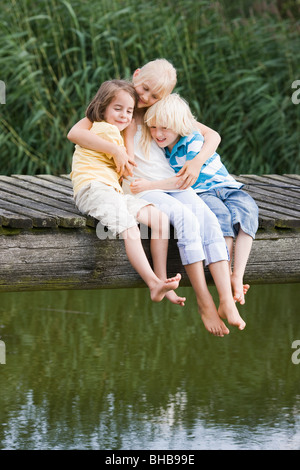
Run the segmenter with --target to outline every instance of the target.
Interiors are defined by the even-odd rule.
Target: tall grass
[[[84,115],[84,110],[102,81],[114,77],[130,78],[133,71],[147,61],[157,57],[165,57],[173,63],[178,72],[177,90],[188,100],[194,113],[200,121],[217,130],[223,136],[219,151],[230,171],[234,173],[299,172],[300,166],[300,106],[292,103],[292,83],[299,78],[300,23],[295,20],[295,10],[280,12],[274,2],[263,2],[264,8],[247,1],[234,2],[235,9],[229,1],[220,2],[183,0],[174,3],[170,0],[102,0],[97,2],[89,0],[10,0],[1,8],[0,17],[0,79],[6,83],[6,104],[0,105],[0,147],[1,151],[0,170],[1,174],[46,172],[56,174],[70,170],[73,147],[65,137],[71,126]],[[299,2],[292,6],[299,10]]]

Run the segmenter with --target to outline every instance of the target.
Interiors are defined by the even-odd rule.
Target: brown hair
[[[132,83],[126,80],[122,80],[114,79],[102,83],[99,89],[89,105],[86,110],[86,117],[92,122],[99,121],[103,121],[105,112],[107,107],[115,97],[118,91],[123,90],[127,92],[134,100],[134,107],[137,104],[138,96],[136,92]]]

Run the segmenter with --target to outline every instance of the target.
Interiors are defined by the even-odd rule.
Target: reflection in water
[[[0,294],[0,338],[6,343],[6,364],[1,366],[0,449],[271,449],[300,449],[300,366],[292,362],[292,342],[300,339],[298,313],[299,285],[278,286],[252,286],[245,306],[239,308],[248,325],[242,333],[232,328],[227,338],[214,338],[206,332],[197,313],[197,307],[191,288],[179,288],[180,294],[187,297],[186,307],[182,308],[165,301],[154,305],[149,299],[148,289],[17,293]]]

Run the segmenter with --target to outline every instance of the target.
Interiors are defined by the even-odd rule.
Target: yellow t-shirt
[[[72,170],[70,175],[73,185],[74,196],[76,195],[80,189],[92,181],[96,180],[114,187],[119,192],[123,192],[119,182],[119,176],[116,170],[116,166],[111,155],[87,149],[76,144],[72,162]],[[118,145],[124,146],[124,142],[119,130],[116,126],[105,122],[94,122],[90,130],[101,137]]]

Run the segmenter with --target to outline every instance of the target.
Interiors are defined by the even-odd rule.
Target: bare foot
[[[153,284],[150,288],[150,294],[152,301],[157,302],[161,301],[165,296],[166,296],[167,292],[174,290],[179,287],[179,283],[181,279],[181,274],[178,273],[177,275],[171,278],[169,278],[165,280],[159,280]]]
[[[244,320],[240,316],[235,304],[234,299],[221,302],[220,303],[218,313],[220,317],[227,320],[230,325],[238,327],[238,329],[242,330],[245,328],[246,324]]]
[[[173,291],[168,291],[165,296],[171,303],[176,304],[184,307],[186,298],[184,297],[180,297]]]
[[[243,284],[243,283],[242,279],[238,278],[233,275],[231,277],[231,283],[233,295],[234,302],[238,302],[242,305],[246,304],[245,303],[245,296],[250,286],[249,284]]]
[[[220,318],[214,304],[205,308],[199,306],[199,312],[205,327],[209,332],[215,336],[223,337],[225,335],[229,334],[229,330],[224,323]]]

